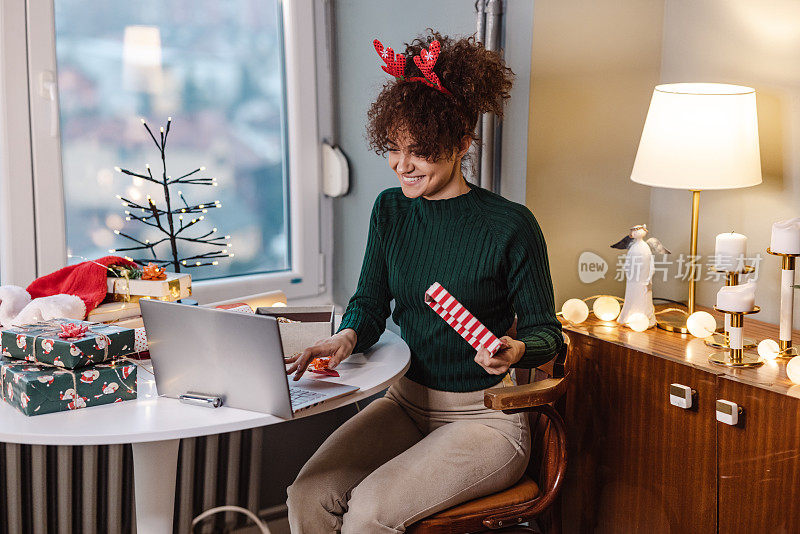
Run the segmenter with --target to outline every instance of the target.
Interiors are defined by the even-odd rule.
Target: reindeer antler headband
[[[434,40],[429,45],[428,49],[423,48],[419,56],[413,56],[413,60],[425,77],[405,77],[404,73],[406,62],[406,57],[401,54],[395,54],[393,48],[384,48],[383,44],[376,38],[373,42],[376,51],[386,65],[381,67],[385,72],[393,76],[400,81],[419,81],[449,96],[453,96],[451,92],[443,87],[438,77],[433,71],[440,52],[440,43]]]

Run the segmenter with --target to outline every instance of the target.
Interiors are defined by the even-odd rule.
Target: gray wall
[[[773,221],[800,215],[800,3],[795,0],[773,0],[758,2],[747,0],[667,0],[664,25],[663,58],[661,77],[663,82],[700,81],[731,83],[755,87],[757,94],[763,184],[751,188],[701,192],[698,254],[705,256],[713,254],[716,234],[733,230],[748,236],[748,254],[762,254],[756,302],[763,309],[756,319],[776,323],[779,311],[779,259],[766,254]],[[690,194],[685,191],[653,189],[651,197],[651,219],[662,234],[666,245],[688,251],[690,206]],[[698,303],[712,306],[721,282],[699,281]],[[672,283],[667,289],[675,296],[685,297],[686,286]],[[800,299],[795,299],[795,328],[800,324]]]
[[[473,35],[476,27],[473,0],[413,0],[400,4],[383,0],[337,0],[335,4],[336,34],[336,62],[334,74],[337,86],[337,140],[350,163],[351,190],[347,196],[334,200],[334,222],[333,295],[335,303],[345,306],[356,287],[366,243],[369,215],[375,199],[382,190],[399,185],[396,177],[383,158],[369,151],[365,139],[366,111],[388,76],[380,68],[380,61],[372,46],[372,39],[377,37],[387,46],[397,48],[430,27],[449,35]],[[528,117],[528,92],[533,0],[513,0],[509,2],[507,58],[517,77],[512,102],[504,128],[502,162],[504,171],[502,180],[503,194],[524,203],[526,151],[525,135]]]
[[[568,298],[581,298],[600,293],[624,295],[624,283],[615,280],[617,251],[608,247],[627,233],[631,226],[648,222],[650,211],[650,188],[630,182],[630,174],[653,87],[658,82],[661,57],[661,32],[664,0],[641,1],[637,0],[560,0],[535,2],[534,14],[532,61],[532,84],[529,128],[527,204],[536,217],[546,237],[558,308]],[[578,258],[583,251],[593,251],[607,261],[609,271],[604,278],[587,285],[578,278]]]
[[[762,254],[756,303],[763,307],[758,319],[777,323],[779,309],[778,280],[779,260],[765,254],[773,221],[800,215],[800,4],[797,0],[654,0],[646,3],[636,0],[564,0],[557,2],[540,1],[535,3],[532,60],[531,118],[529,122],[527,204],[538,218],[547,238],[558,306],[568,298],[607,292],[622,296],[625,285],[613,280],[617,254],[607,246],[624,235],[627,226],[644,222],[675,255],[688,254],[691,199],[689,191],[645,187],[630,182],[630,172],[654,85],[661,83],[701,81],[750,85],[757,90],[763,185],[745,189],[702,192],[700,206],[699,255],[713,255],[715,235],[732,229],[748,236],[749,255]],[[607,279],[586,286],[577,279],[577,258],[583,250],[594,250],[609,262]],[[676,265],[672,265],[665,280],[654,280],[654,295],[686,300],[689,286],[675,279]],[[697,303],[712,306],[721,281],[699,280]],[[796,299],[795,328],[800,327],[800,299]]]

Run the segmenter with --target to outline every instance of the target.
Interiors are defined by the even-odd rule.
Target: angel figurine
[[[627,249],[624,265],[626,284],[624,303],[622,310],[617,319],[618,324],[627,324],[632,314],[643,313],[648,319],[650,328],[656,324],[655,312],[652,297],[652,278],[654,270],[654,254],[670,254],[670,251],[666,249],[656,237],[651,237],[645,240],[648,233],[647,226],[643,224],[631,227],[629,234],[610,247],[618,249]]]

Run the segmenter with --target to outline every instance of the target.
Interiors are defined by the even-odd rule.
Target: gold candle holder
[[[745,315],[754,314],[760,312],[760,307],[754,305],[754,309],[746,312],[738,312],[720,309],[715,306],[714,310],[731,315],[731,326],[729,334],[730,346],[727,350],[715,352],[709,355],[709,361],[714,364],[737,368],[748,367],[757,367],[764,363],[759,354],[746,351],[743,347],[742,339],[743,321]]]
[[[767,248],[767,254],[781,257],[781,300],[780,317],[779,352],[777,358],[783,358],[787,359],[798,355],[798,349],[792,346],[793,306],[794,290],[793,286],[794,282],[795,260],[800,254],[791,254],[774,252]]]
[[[734,286],[739,284],[739,276],[743,274],[748,274],[755,271],[754,266],[743,266],[743,268],[735,271],[729,271],[712,266],[711,271],[722,273],[726,274],[725,286]],[[729,343],[729,335],[724,327],[705,340],[706,345],[713,347],[726,349],[730,348]],[[743,338],[743,349],[756,348],[757,342],[750,338]],[[726,313],[726,325],[728,315]]]

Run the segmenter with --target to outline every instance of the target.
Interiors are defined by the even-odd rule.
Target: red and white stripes
[[[501,341],[490,331],[444,288],[436,281],[425,293],[425,302],[477,351],[482,345],[493,355],[501,348]]]

